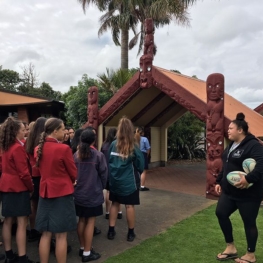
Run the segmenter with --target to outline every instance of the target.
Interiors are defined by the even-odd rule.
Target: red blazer
[[[41,175],[40,186],[40,196],[43,198],[54,198],[68,195],[73,193],[74,191],[73,183],[75,182],[77,175],[77,169],[73,159],[72,152],[69,146],[65,144],[59,143],[56,139],[50,138],[46,138],[42,151],[42,155],[39,164],[39,170]],[[37,157],[37,153],[38,145],[35,149],[35,158]]]
[[[30,170],[28,158],[24,148],[17,140],[6,152],[2,152],[2,175],[0,181],[0,192],[17,192],[28,191],[33,192],[33,185]]]
[[[28,154],[29,161],[31,166],[32,172],[32,177],[40,177],[40,173],[39,168],[35,166],[36,164],[36,160],[34,156],[35,155]]]

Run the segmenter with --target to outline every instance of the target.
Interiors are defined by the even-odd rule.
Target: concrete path
[[[96,225],[103,232],[99,235],[93,238],[93,243],[94,249],[103,256],[97,262],[99,263],[104,261],[111,256],[116,255],[138,244],[142,241],[160,233],[176,223],[213,204],[215,201],[209,200],[204,197],[205,192],[200,190],[205,188],[204,184],[205,180],[205,168],[204,164],[197,164],[193,165],[187,165],[176,168],[175,166],[162,168],[156,168],[150,171],[147,180],[147,186],[151,187],[150,191],[140,193],[141,205],[136,207],[136,223],[135,232],[137,236],[134,242],[126,242],[127,228],[125,209],[123,206],[123,219],[117,220],[116,229],[117,234],[114,240],[107,240],[108,221],[102,216],[97,218]],[[68,242],[72,247],[72,251],[68,256],[68,263],[82,262],[78,255],[79,245],[76,232],[71,232],[68,237]],[[39,260],[38,254],[37,245],[35,241],[34,243],[28,243],[28,254],[32,260]],[[56,263],[55,256],[51,254],[49,263]],[[152,188],[155,183],[157,188],[165,188],[159,189]],[[192,187],[193,193],[189,193]],[[1,253],[4,249],[0,249]],[[168,185],[171,188],[167,189]],[[161,180],[163,183],[159,184]]]

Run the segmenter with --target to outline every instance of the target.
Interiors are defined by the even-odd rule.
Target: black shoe
[[[82,257],[83,255],[84,249],[79,249],[79,256]]]
[[[108,232],[107,237],[109,240],[113,240],[115,238],[116,232],[117,231],[112,231],[114,232]]]
[[[99,229],[98,229],[95,225],[94,230],[93,236],[95,236],[101,234],[101,230]]]
[[[109,213],[106,213],[105,215],[105,219],[109,219]]]
[[[41,238],[41,233],[34,229],[32,229],[29,234],[28,238],[28,242],[32,242],[37,241]]]
[[[143,191],[149,191],[150,189],[146,187],[140,187],[140,189],[138,190]]]
[[[133,239],[137,236],[133,233],[132,234],[128,234],[127,237],[127,241],[131,242],[135,240]]]
[[[0,254],[0,261],[5,259],[5,255],[4,254]]]
[[[79,256],[82,257],[83,255],[84,249],[79,249]],[[95,251],[93,248],[93,246],[90,251],[92,254],[100,254],[96,252]]]
[[[19,262],[19,258],[17,253],[14,253],[13,258],[7,258],[5,259],[5,263],[14,263]]]
[[[122,213],[118,213],[117,218],[118,219],[122,219]]]
[[[96,253],[90,253],[90,255],[88,256],[84,256],[83,254],[82,258],[82,262],[87,262],[99,259],[101,256],[100,254]]]

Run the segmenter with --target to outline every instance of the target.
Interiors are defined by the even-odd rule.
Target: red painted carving
[[[143,88],[149,88],[153,86],[152,71],[152,63],[154,55],[155,50],[154,41],[154,24],[152,19],[145,19],[144,25],[145,29],[144,48],[144,52],[140,59],[140,87]]]
[[[223,152],[224,148],[224,75],[216,73],[209,75],[206,82],[207,96],[207,116],[206,125],[207,153],[207,182],[206,191],[207,197],[213,198],[218,197],[214,189],[215,183],[216,178],[222,167],[222,163],[221,156]]]
[[[125,84],[115,95],[111,100],[106,103],[100,111],[99,118],[99,124],[105,122],[107,118],[108,118],[124,104],[126,100],[127,100],[140,88],[139,85],[139,80],[136,76],[138,75],[135,75],[132,79]]]
[[[98,88],[95,86],[93,86],[88,89],[88,107],[87,111],[88,115],[88,121],[86,126],[90,126],[97,130],[98,128]]]
[[[154,85],[157,87],[182,106],[187,109],[198,117],[200,120],[205,121],[206,119],[205,113],[200,110],[197,110],[197,107],[195,107],[195,103],[191,103],[191,100],[190,95],[186,96],[184,97],[186,98],[181,97],[179,94],[174,91],[173,86],[170,87],[172,88],[168,88],[167,86],[160,84],[156,83],[158,82],[154,80]]]

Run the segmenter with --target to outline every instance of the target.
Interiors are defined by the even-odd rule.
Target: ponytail
[[[46,132],[42,132],[40,136],[39,145],[37,151],[36,166],[37,167],[39,167],[39,162],[42,156],[42,152],[45,141],[45,140],[47,136]]]

